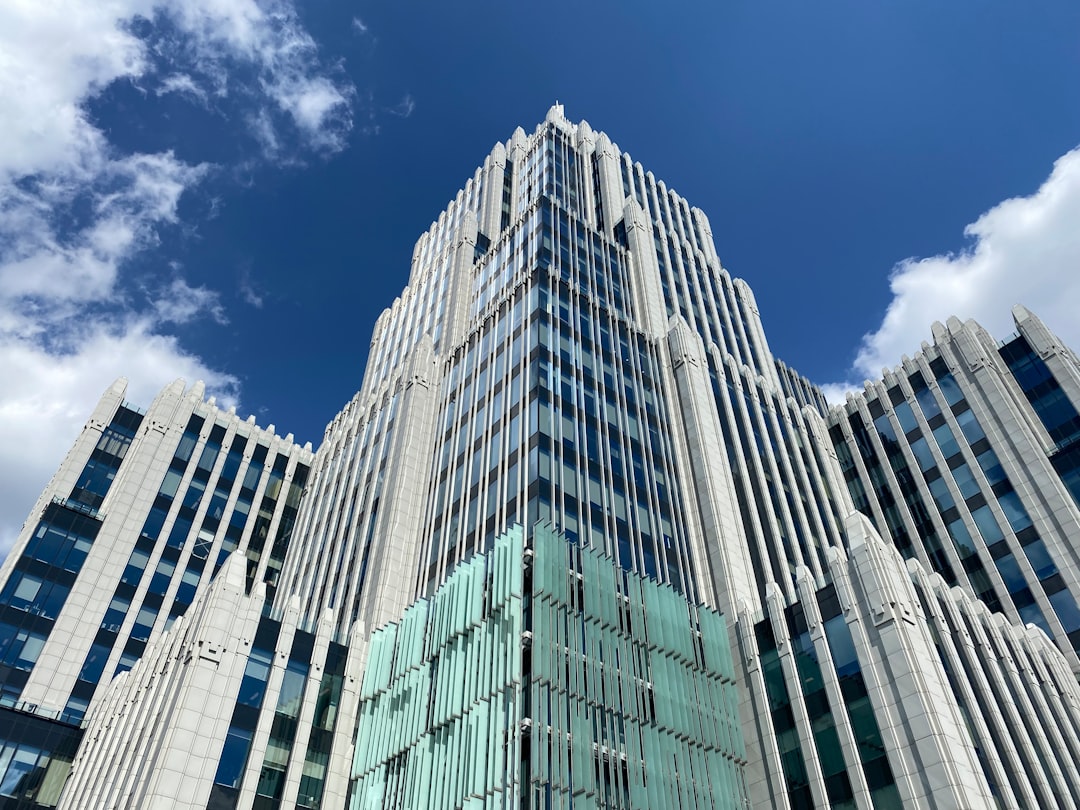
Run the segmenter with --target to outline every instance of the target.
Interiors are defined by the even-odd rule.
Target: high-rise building
[[[1080,696],[1072,647],[1076,490],[1067,406],[1080,402],[1074,357],[1021,318],[1024,343],[983,360],[955,326],[966,369],[951,350],[925,351],[914,364],[829,415],[819,390],[771,355],[751,289],[721,267],[708,218],[584,122],[571,123],[557,104],[538,128],[499,144],[416,244],[407,288],[376,323],[364,381],[313,453],[170,386],[143,417],[111,391],[39,504],[2,573],[0,659],[6,684],[0,759],[0,806],[84,808],[537,808],[578,804],[605,807],[955,808],[1080,806]],[[39,526],[69,513],[84,521],[64,535],[91,556],[63,577],[39,566]],[[985,522],[986,506],[1003,537],[969,540]],[[927,513],[945,475],[952,505]],[[74,689],[93,654],[93,688]],[[34,629],[46,605],[57,627]],[[959,458],[981,489],[967,493]],[[967,528],[971,554],[948,532]]]
[[[907,559],[917,559],[926,568],[1016,622],[1038,626],[1058,645],[1074,672],[1080,673],[1080,542],[1080,416],[1074,403],[1080,403],[1080,361],[1032,313],[1017,305],[1013,313],[1018,332],[999,343],[974,321],[932,325],[934,342],[893,370],[829,415],[830,430],[855,503]]]
[[[256,581],[275,589],[313,453],[274,433],[204,400],[201,383],[186,391],[180,381],[164,389],[145,412],[123,401],[126,384],[122,379],[106,392],[59,469],[39,499],[0,575],[0,763],[7,772],[0,784],[0,806],[54,806],[66,777],[81,724],[91,701],[115,675],[128,671],[144,655],[149,639],[171,627],[233,551],[242,548],[245,587],[249,592]]]

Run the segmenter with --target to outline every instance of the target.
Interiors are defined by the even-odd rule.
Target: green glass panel
[[[592,549],[573,553],[563,537],[542,527],[532,536],[533,559],[531,681],[521,684],[522,583],[524,535],[519,529],[496,539],[491,552],[460,565],[429,601],[412,606],[399,623],[374,633],[361,692],[350,807],[381,806],[389,779],[394,784],[394,805],[412,808],[539,807],[737,807],[741,789],[731,747],[743,745],[731,707],[738,703],[729,667],[723,680],[710,674],[721,667],[727,640],[723,618],[701,607],[692,616],[685,601],[669,587],[623,575],[611,559]],[[528,695],[532,721],[529,761],[522,765],[535,789],[517,784],[521,745],[519,689]],[[700,623],[707,651],[703,670],[694,657],[694,628]],[[567,584],[582,584],[583,603],[567,598]],[[517,790],[529,790],[524,806]]]

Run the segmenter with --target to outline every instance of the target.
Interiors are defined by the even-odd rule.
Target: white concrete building
[[[97,696],[60,805],[75,808],[341,808],[375,768],[352,738],[372,634],[439,589],[451,574],[516,526],[550,526],[570,543],[602,553],[618,569],[648,577],[724,619],[695,631],[729,636],[743,741],[732,740],[734,777],[715,793],[692,761],[671,760],[698,807],[878,808],[1074,807],[1080,805],[1080,698],[1063,599],[1076,577],[1067,419],[1039,429],[1040,415],[1079,401],[1073,358],[1023,316],[1021,330],[1060,384],[1061,396],[1009,384],[985,339],[950,323],[971,371],[967,410],[948,397],[931,355],[916,361],[941,413],[923,412],[899,449],[874,444],[875,472],[856,432],[876,419],[872,390],[825,418],[821,392],[771,355],[751,289],[721,266],[708,218],[585,122],[571,123],[557,104],[531,135],[520,129],[494,149],[416,245],[407,287],[376,323],[364,383],[329,426],[315,454],[202,403],[201,393],[168,388],[144,418],[109,400],[45,494],[4,572],[0,618],[30,613],[15,573],[30,551],[37,520],[55,496],[76,501],[100,485],[78,483],[90,449],[110,424],[135,435],[105,497],[91,585],[100,619],[72,620],[69,635],[48,635],[28,677],[11,690],[12,718],[32,717],[28,699],[76,719],[73,688],[130,561],[169,577],[137,576],[134,599],[165,586],[163,600],[179,592],[176,575],[197,548],[225,566],[188,613],[124,611],[101,673],[131,668]],[[888,454],[917,465],[923,435],[937,469],[988,462],[967,411],[987,434],[1017,445],[1000,463],[1057,571],[1034,568],[1038,547],[1018,528],[1003,548],[1032,567],[1022,572],[1058,649],[1014,599],[1004,615],[990,613],[974,558],[989,572],[998,546],[951,550],[919,533],[912,515],[859,495],[881,477],[900,492],[936,493],[929,482],[910,485]],[[518,796],[479,780],[466,806],[542,807],[548,795],[574,795],[561,769],[531,766]],[[1019,515],[1006,488],[974,474],[984,499],[929,520],[940,539],[951,526],[980,527],[985,505],[1001,527]],[[573,749],[598,773],[654,772],[625,729]],[[0,785],[29,785],[19,807],[54,806],[64,777],[36,766],[14,773],[1,757]],[[559,762],[567,727],[523,713]],[[632,678],[646,701],[669,685],[653,664]],[[895,398],[888,377],[877,403],[920,402],[909,368]],[[248,520],[234,520],[255,447],[266,447],[246,499]],[[611,687],[597,716],[620,717],[631,692]],[[134,626],[149,626],[141,661],[122,658]],[[380,769],[406,769],[417,748],[406,740]],[[627,681],[631,668],[608,660],[595,671]],[[630,807],[630,789],[605,794],[610,807]],[[504,709],[524,712],[524,696],[510,688]],[[247,439],[234,470],[228,459],[235,435]],[[637,730],[660,720],[635,704]],[[505,650],[532,651],[525,629]],[[600,586],[582,568],[581,599]],[[208,496],[184,507],[194,481]],[[431,696],[409,692],[413,716]],[[445,739],[437,724],[426,727],[431,746]],[[79,734],[60,721],[67,751]],[[681,722],[700,722],[687,702]],[[990,380],[1011,392],[995,399]]]

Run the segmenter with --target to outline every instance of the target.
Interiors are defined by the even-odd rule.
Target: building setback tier
[[[317,451],[219,408],[200,385],[170,384],[144,412],[124,400],[124,380],[109,389],[38,502],[0,573],[0,810],[57,807],[91,810],[336,810],[373,807],[716,807],[862,810],[1080,807],[1079,556],[1080,362],[1032,313],[1016,308],[1017,334],[999,345],[974,322],[933,325],[933,343],[829,412],[819,389],[771,354],[752,290],[722,267],[708,218],[587,122],[571,123],[557,104],[538,127],[499,143],[416,243],[405,289],[375,323],[366,373],[357,393],[330,422]]]

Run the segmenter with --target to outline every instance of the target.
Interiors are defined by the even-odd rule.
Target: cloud
[[[309,33],[304,29],[291,2],[275,0],[259,3],[249,0],[187,0],[182,3],[157,2],[154,9],[154,29],[147,39],[150,47],[173,66],[213,87],[215,96],[224,97],[234,92],[244,96],[253,109],[247,117],[256,126],[255,137],[264,142],[276,143],[283,139],[284,122],[289,122],[306,147],[330,153],[343,149],[352,126],[353,85],[342,78],[340,66],[323,67],[318,58],[318,46]],[[253,72],[257,80],[250,85],[235,77]]]
[[[190,75],[182,73],[177,73],[165,77],[155,91],[159,96],[171,93],[176,93],[190,96],[205,105],[209,102],[206,90],[198,85]]]
[[[397,105],[389,110],[393,114],[403,118],[408,118],[413,112],[416,106],[415,101],[411,94],[406,94]]]
[[[229,323],[218,293],[203,286],[193,287],[187,284],[183,279],[177,278],[161,291],[152,304],[158,322],[181,324],[188,323],[202,316],[208,316],[217,323],[223,325]]]
[[[261,309],[264,304],[264,295],[256,286],[251,277],[251,272],[250,265],[242,267],[241,271],[238,289],[240,296],[247,304],[257,309]]]
[[[225,119],[251,123],[250,143],[286,160],[305,149],[329,155],[345,147],[351,127],[355,92],[339,65],[322,65],[315,41],[303,27],[290,0],[100,0],[90,3],[0,3],[0,278],[0,365],[6,376],[0,390],[0,559],[7,553],[29,508],[85,421],[98,397],[119,375],[130,378],[129,398],[147,405],[160,387],[178,377],[206,380],[208,390],[228,405],[239,399],[239,380],[187,351],[168,330],[202,316],[223,324],[228,318],[217,291],[186,282],[174,265],[169,279],[131,278],[132,259],[158,247],[164,230],[180,228],[180,200],[194,188],[231,173],[166,152],[148,154],[121,150],[88,112],[91,103],[116,82],[129,81],[150,98],[171,94],[217,112]]]
[[[1002,201],[965,228],[964,234],[971,243],[956,253],[902,261],[892,270],[890,285],[893,296],[880,326],[863,338],[848,382],[822,386],[828,397],[835,402],[866,379],[878,379],[882,368],[897,366],[903,354],[914,355],[923,340],[930,341],[930,324],[956,314],[962,320],[974,318],[996,336],[1004,337],[1013,331],[1010,308],[1019,302],[1040,316],[1069,346],[1080,347],[1080,320],[1075,316],[1080,298],[1080,146],[1058,158],[1049,176],[1035,193]]]
[[[128,400],[146,406],[161,388],[179,376],[191,382],[202,378],[226,408],[236,403],[240,390],[237,378],[213,369],[183,350],[174,337],[161,335],[153,319],[129,318],[108,325],[99,320],[73,327],[65,337],[67,349],[59,351],[44,348],[37,340],[0,339],[0,365],[5,371],[5,382],[0,400],[0,560],[5,556],[18,535],[22,521],[82,427],[99,396],[121,375],[129,378]]]
[[[352,17],[352,26],[358,33],[363,34],[368,33],[369,29],[368,25],[363,20],[356,16]]]

